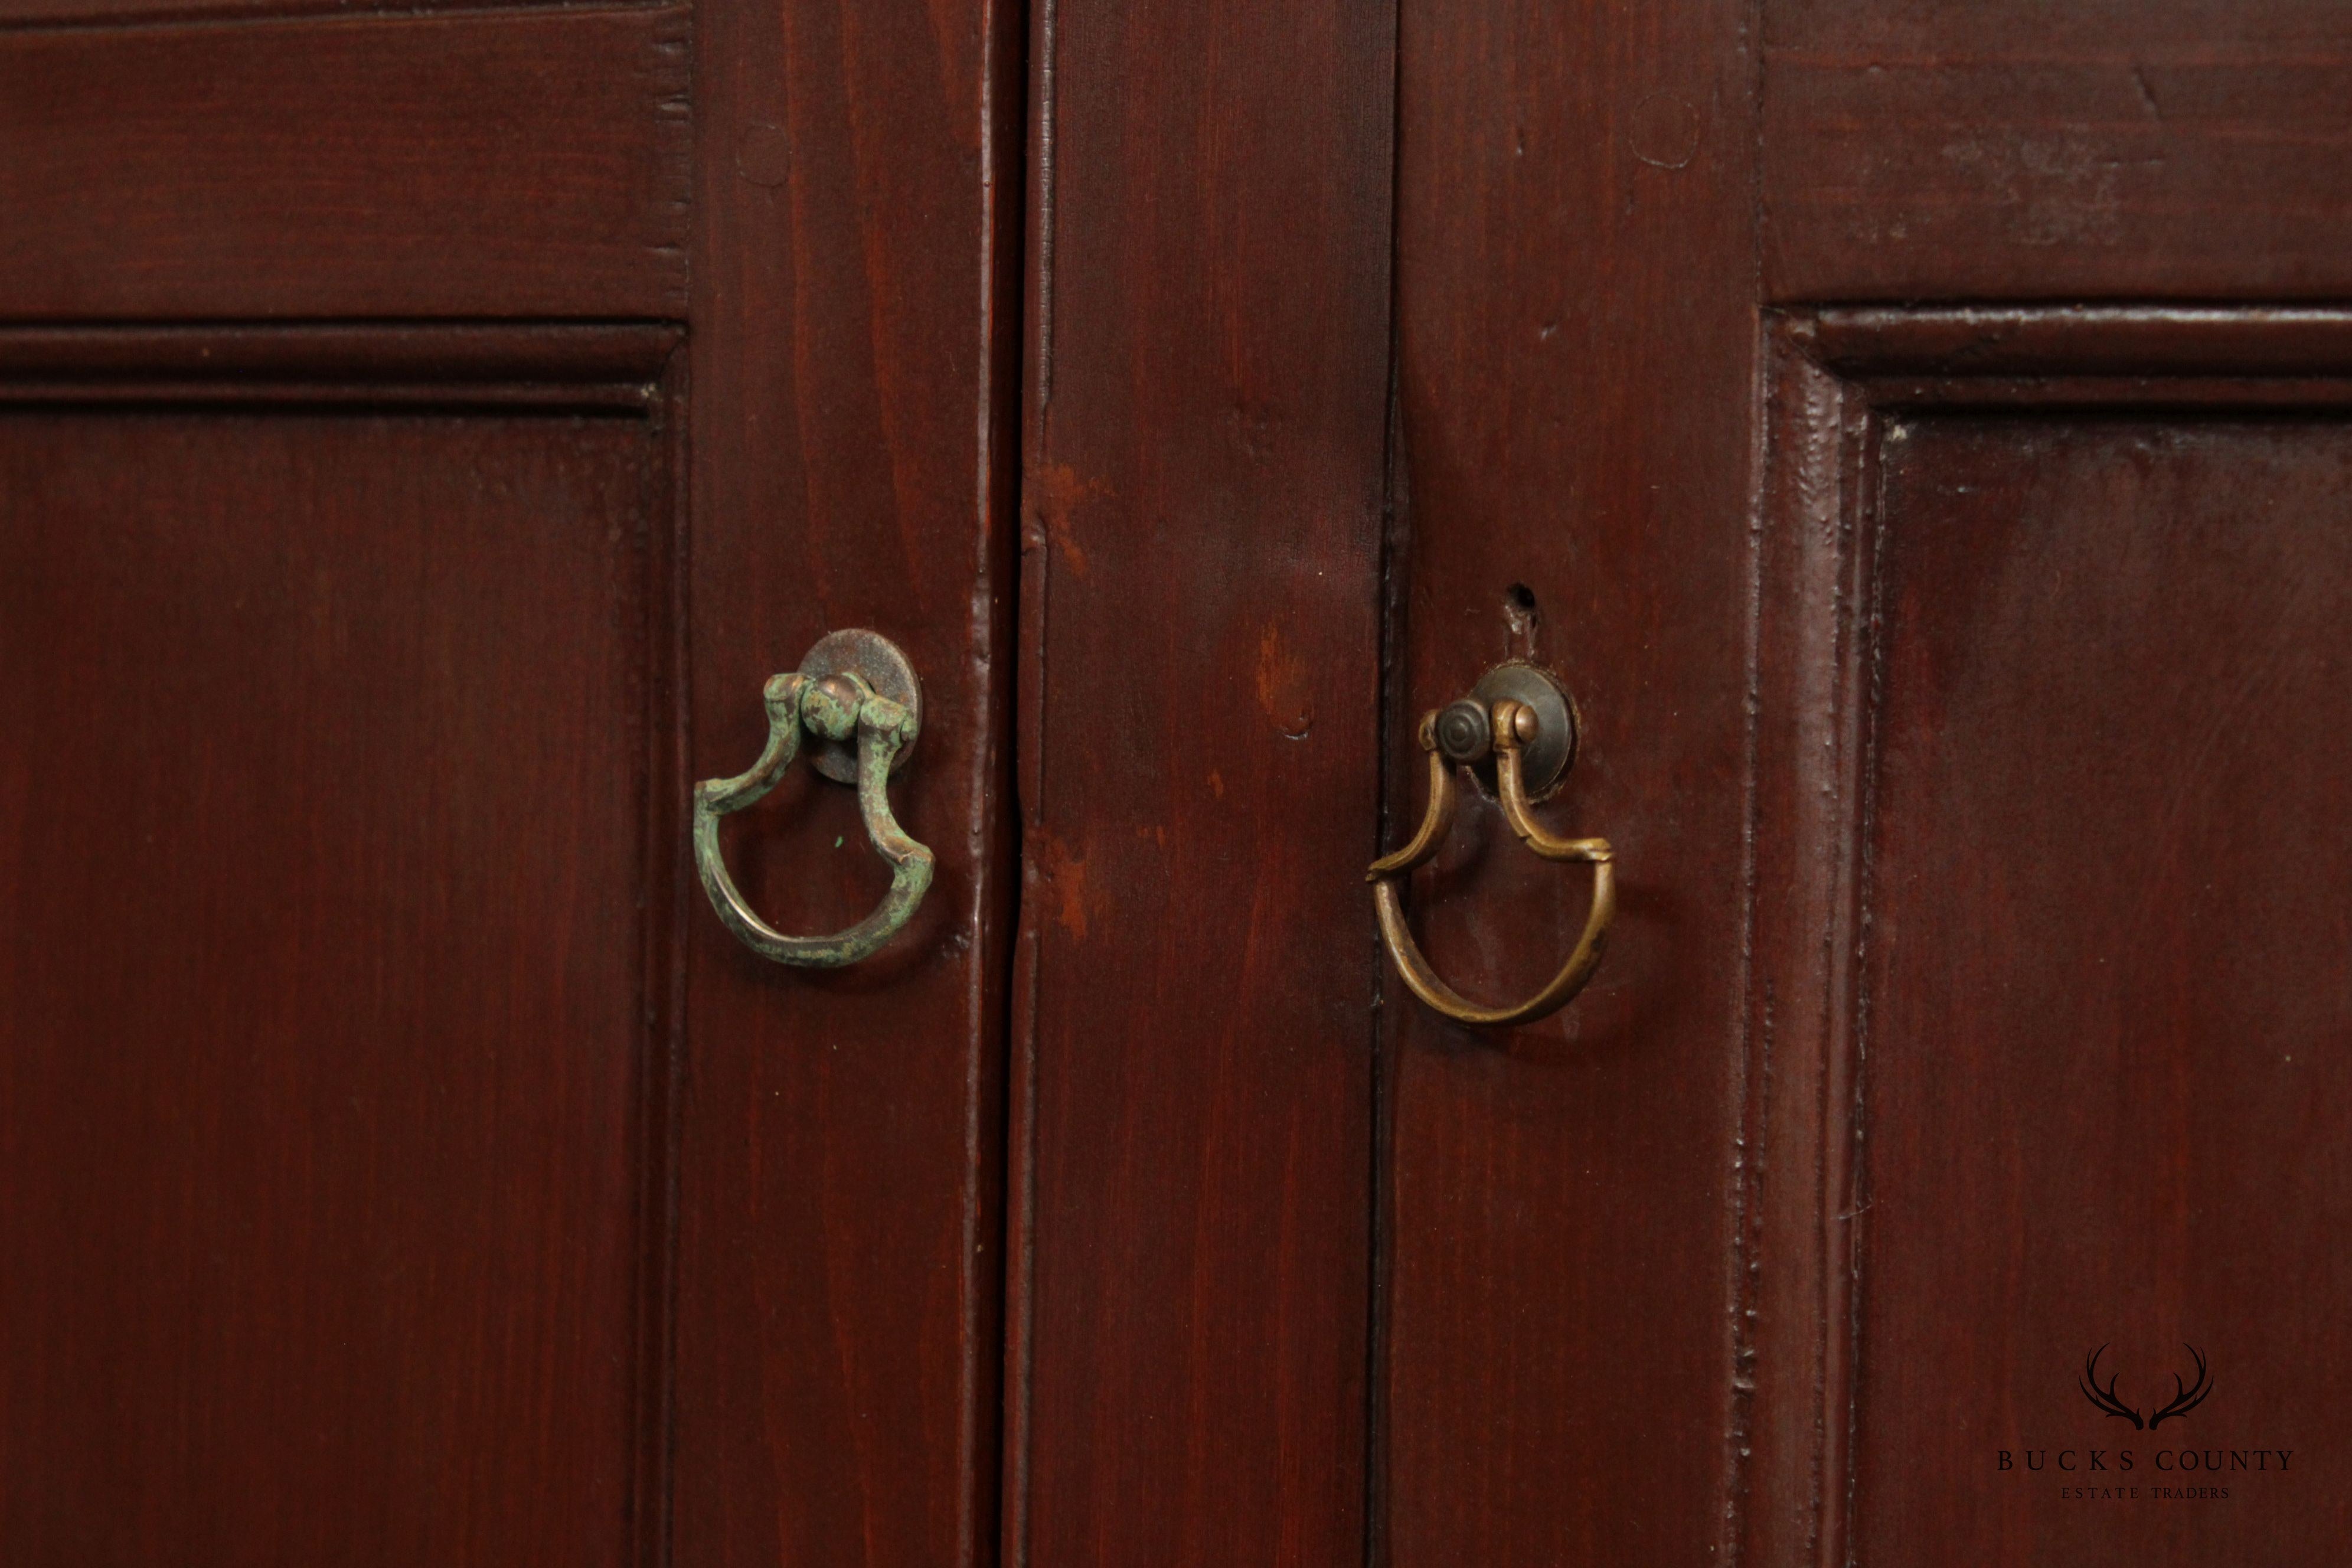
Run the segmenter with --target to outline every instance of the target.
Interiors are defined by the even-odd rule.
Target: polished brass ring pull
[[[920,727],[920,689],[903,653],[877,633],[852,630],[830,634],[812,648],[798,671],[772,676],[763,689],[770,731],[762,754],[743,775],[698,783],[694,791],[693,844],[701,881],[721,922],[751,950],[782,964],[839,968],[867,957],[906,924],[930,886],[936,860],[931,850],[909,837],[895,820],[886,794],[889,774],[904,762]],[[753,804],[775,786],[802,750],[806,736],[814,767],[829,779],[855,783],[869,841],[893,869],[891,887],[880,903],[863,921],[830,936],[791,936],[772,929],[750,909],[729,876],[718,841],[718,818]]]
[[[1597,967],[1614,911],[1613,852],[1605,838],[1557,838],[1529,816],[1529,760],[1536,759],[1536,789],[1542,790],[1566,770],[1574,752],[1574,720],[1563,692],[1531,666],[1512,665],[1490,673],[1472,697],[1423,716],[1418,735],[1428,758],[1428,805],[1419,829],[1407,846],[1372,864],[1369,870],[1384,945],[1409,988],[1428,1005],[1454,1021],[1479,1026],[1502,1026],[1538,1020],[1563,1006],[1583,988]],[[1492,757],[1497,798],[1508,826],[1538,857],[1559,861],[1590,861],[1595,868],[1591,906],[1580,938],[1554,978],[1538,994],[1514,1006],[1486,1006],[1464,998],[1436,975],[1416,944],[1403,913],[1399,887],[1412,868],[1433,858],[1444,841],[1454,805],[1454,770]]]

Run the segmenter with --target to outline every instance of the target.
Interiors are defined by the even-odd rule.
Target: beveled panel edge
[[[1739,1514],[1736,1559],[1774,1564],[1843,1565],[1845,1474],[1852,1363],[1837,1324],[1851,1321],[1855,1278],[1855,971],[1863,907],[1858,894],[1868,685],[1863,499],[1874,486],[1873,415],[1866,391],[1810,353],[1802,322],[1767,317],[1761,381],[1763,429],[1751,600],[1749,938],[1740,1284],[1735,1328],[1734,1386],[1741,1401],[1731,1488]]]
[[[658,10],[675,0],[411,0],[406,5],[394,0],[34,0],[19,8],[0,5],[0,34],[337,21],[428,20],[439,16],[511,13],[532,14]]]
[[[1960,305],[1918,308],[1853,306],[1772,311],[1775,341],[1847,377],[1928,376],[1974,379],[2001,377],[2188,376],[2197,378],[2341,375],[2352,372],[2352,309],[2281,305],[2233,307],[2148,304],[2119,306],[2002,307]]]
[[[682,326],[660,322],[446,322],[220,323],[0,327],[0,405],[287,403],[328,406],[453,406],[650,413],[666,399],[663,379],[686,334]]]

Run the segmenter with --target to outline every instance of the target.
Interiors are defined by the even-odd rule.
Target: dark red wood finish
[[[330,0],[0,0],[0,1557],[24,1563],[1356,1564],[2326,1562],[2340,1542],[2347,1101],[2344,811],[2352,332],[2339,6],[1678,0],[1641,7],[879,2],[339,10]],[[1582,756],[1544,821],[1617,844],[1622,912],[1599,980],[1559,1019],[1495,1037],[1451,1029],[1384,976],[1361,868],[1418,810],[1412,721],[1507,655],[1556,668],[1581,704]],[[757,752],[761,680],[849,624],[899,640],[926,680],[927,731],[893,798],[941,867],[925,910],[890,951],[846,974],[788,973],[739,950],[703,909],[683,843],[688,786]],[[1528,858],[1474,801],[1413,901],[1440,971],[1496,999],[1539,983],[1584,916],[1584,876]],[[727,832],[738,881],[782,926],[841,926],[883,886],[846,793],[798,779]],[[2146,1412],[2188,1342],[2212,1359],[2210,1403],[2129,1435],[2075,1385],[2092,1348]],[[2230,1500],[2073,1499],[2060,1453],[2130,1448],[2134,1486],[2229,1486]]]
[[[2340,1401],[2344,1110],[2345,868],[2331,828],[2352,764],[2338,739],[2347,585],[2343,515],[2352,323],[2338,314],[1856,311],[1787,321],[1776,334],[1771,479],[1765,514],[1755,1094],[1764,1134],[1754,1242],[1761,1258],[1749,1553],[1756,1561],[2278,1562],[2322,1554],[2347,1529],[2332,1414]],[[2177,1422],[2135,1431],[2085,1399],[2076,1373],[2095,1348],[2143,1416],[2194,1375],[2188,1342],[2210,1357],[2218,1392]],[[2226,1489],[2228,1498],[2161,1498],[2157,1487]],[[2063,1489],[2138,1487],[2118,1500]]]
[[[1501,4],[1404,9],[1399,142],[1397,549],[1387,843],[1401,843],[1421,805],[1413,723],[1506,657],[1530,657],[1559,673],[1580,706],[1581,754],[1559,795],[1538,812],[1553,831],[1609,837],[1622,863],[1619,913],[1599,975],[1565,1013],[1527,1028],[1484,1036],[1443,1022],[1386,978],[1382,1470],[1386,1560],[1403,1565],[1700,1562],[1720,1544],[1727,1439],[1743,870],[1748,488],[1755,348],[1748,6],[1698,3],[1623,10]],[[1439,973],[1480,999],[1511,1000],[1538,989],[1576,940],[1591,897],[1591,874],[1528,855],[1486,799],[1458,813],[1451,847],[1415,887],[1416,924]]]
[[[0,589],[0,1247],[8,1262],[0,1300],[0,1535],[12,1563],[625,1561],[646,1429],[635,1346],[660,1278],[661,1225],[641,1204],[663,984],[644,960],[675,859],[663,637],[669,459],[653,396],[674,332],[473,335],[434,368],[532,377],[478,387],[495,413],[400,397],[396,369],[430,334],[1,334]],[[99,371],[99,343],[158,367],[206,351],[244,369],[208,401]],[[379,398],[322,410],[300,382],[373,363]],[[74,390],[19,378],[82,375]]]
[[[1005,1560],[1031,1564],[1358,1563],[1364,1549],[1371,997],[1376,960],[1361,921],[1378,787],[1379,584],[1386,384],[1392,14],[1382,5],[1066,6],[1043,0],[1034,13],[1031,320],[1024,577],[1024,912],[1016,1071],[1016,1236]]]
[[[2352,763],[2331,738],[2343,329],[2332,313],[2226,303],[2337,294],[2351,187],[2321,148],[2340,108],[2318,85],[2352,35],[2332,9],[2082,6],[2038,29],[2049,8],[1769,5],[1754,58],[1748,9],[1693,4],[1591,16],[1503,6],[1403,15],[1401,68],[1390,843],[1417,805],[1409,726],[1502,656],[1531,655],[1561,672],[1583,706],[1585,751],[1548,821],[1618,845],[1622,913],[1601,978],[1557,1023],[1496,1037],[1463,1035],[1405,1001],[1384,1033],[1379,1548],[1393,1562],[2209,1562],[2322,1556],[2343,1529],[2332,1490],[2265,1486],[2258,1521],[2141,1515],[2107,1530],[2040,1471],[1998,1472],[1999,1450],[2116,1441],[2074,1384],[2083,1356],[2112,1338],[2152,1412],[2190,1340],[2231,1344],[2238,1401],[2162,1428],[2163,1445],[2318,1446],[2336,1355],[2342,1288],[2326,1260],[2344,1196],[2334,1062],[2346,964],[2330,852],[2305,852]],[[1470,810],[1418,895],[1417,921],[1443,973],[1497,1000],[1539,984],[1583,919],[1578,878],[1523,856],[1489,811]],[[1925,309],[1788,318],[1764,378],[1756,348],[1774,302],[1825,298],[2073,300],[2040,311]]]
[[[1764,48],[1760,147],[1767,291],[1787,300],[2029,299],[2034,300],[2344,299],[2352,289],[2352,190],[2340,173],[2352,120],[2343,84],[2352,63],[2352,30],[2334,0],[2241,5],[2226,0],[2073,0],[2062,6],[2024,0],[1946,5],[1928,0],[1775,0],[1760,7]]]
[[[0,23],[0,309],[11,320],[400,317],[679,317],[687,302],[688,16],[683,7],[567,12],[550,7],[494,15],[59,26],[39,10],[9,5]]]
[[[707,6],[698,15],[691,611],[694,776],[732,775],[756,757],[766,731],[760,689],[830,628],[867,626],[900,643],[924,682],[925,729],[892,794],[901,823],[940,856],[937,881],[908,930],[864,964],[835,973],[783,971],[736,945],[696,899],[689,927],[676,1458],[679,1563],[942,1565],[988,1561],[997,1535],[1004,985],[1012,926],[1010,755],[1021,58],[1017,5],[795,3]],[[835,931],[866,913],[888,884],[846,791],[802,777],[731,822],[725,837],[737,882],[771,921],[787,931]]]
[[[1009,667],[1022,54],[1017,7],[924,5],[469,7],[324,16],[317,5],[21,3],[0,9],[0,587],[10,740],[0,747],[1,1071],[0,1555],[11,1563],[969,1563],[995,1545],[1003,975],[1009,965]],[[900,640],[927,682],[926,733],[894,797],[941,870],[917,923],[861,974],[793,975],[738,951],[702,905],[684,837],[689,781],[741,770],[760,746],[761,683],[828,628],[861,623]],[[728,837],[740,881],[780,923],[835,928],[862,914],[882,881],[845,791],[795,784]]]

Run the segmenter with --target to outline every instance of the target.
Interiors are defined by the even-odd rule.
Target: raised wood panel
[[[97,352],[0,336],[0,375],[78,369],[83,382],[0,415],[0,1541],[27,1568],[183,1561],[593,1564],[632,1562],[660,1452],[661,1403],[643,1364],[663,1293],[662,1152],[666,910],[677,826],[667,637],[669,445],[655,407],[587,416],[564,383],[659,378],[670,339],[512,334],[497,353],[541,384],[542,403],[470,410],[305,404],[303,374],[365,361],[364,343],[251,334],[131,334]],[[245,361],[199,405],[173,389],[176,355]],[[462,374],[463,349],[416,372]]]
[[[2352,15],[2325,0],[2271,5],[2084,4],[2055,7],[2031,0],[1958,5],[1857,0],[1788,0],[1765,7],[1763,212],[1767,297],[1783,301],[1938,298],[2034,300],[2338,298],[2352,288],[2352,196],[2336,173],[2352,141],[2352,104],[2341,89],[2352,58]]]
[[[1750,1199],[1756,1258],[1748,1553],[1756,1563],[2315,1561],[2343,1539],[2352,1510],[2334,1481],[2351,1277],[2336,1240],[2352,1222],[2341,1131],[2352,1110],[2352,920],[2343,911],[2352,669],[2351,320],[2313,313],[2296,323],[2043,313],[1976,319],[1886,311],[1781,323],[1777,345],[1761,603],[1756,1094],[1765,1137]],[[2192,1342],[2211,1360],[2216,1392],[2178,1421],[2139,1431],[2092,1406],[2076,1376],[2095,1347],[2143,1415],[2173,1394]],[[2250,359],[2318,389],[2298,407],[2248,395]],[[2159,1488],[2226,1488],[2228,1499],[2161,1497]],[[2186,1476],[2158,1458],[2187,1447],[2201,1459]],[[2138,1488],[2120,1498],[2067,1496],[2080,1486]],[[2154,404],[2133,365],[2165,373]]]
[[[678,317],[685,305],[688,163],[687,18],[683,9],[541,10],[509,14],[0,31],[0,314],[14,320],[461,316]]]

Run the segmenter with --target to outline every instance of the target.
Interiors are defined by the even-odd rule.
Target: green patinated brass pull
[[[770,736],[752,768],[736,778],[703,781],[694,789],[693,842],[699,876],[719,918],[747,947],[780,963],[814,967],[843,967],[870,955],[907,923],[931,884],[935,862],[932,851],[908,836],[894,818],[886,792],[890,773],[905,761],[920,728],[920,689],[902,651],[869,630],[832,633],[812,648],[798,671],[772,676],[764,689]],[[753,804],[776,785],[802,750],[804,736],[811,740],[812,764],[827,778],[855,783],[866,831],[875,849],[893,868],[892,885],[877,908],[857,924],[830,936],[790,936],[772,929],[750,909],[729,876],[718,841],[718,817]]]
[[[1555,1012],[1580,993],[1597,968],[1614,910],[1613,851],[1604,838],[1566,839],[1549,835],[1529,815],[1529,778],[1538,794],[1548,789],[1569,767],[1575,751],[1574,711],[1556,684],[1530,665],[1507,665],[1490,672],[1470,697],[1423,717],[1418,737],[1428,757],[1428,805],[1421,825],[1411,843],[1369,868],[1383,942],[1408,987],[1429,1006],[1458,1022],[1485,1027],[1528,1023]],[[1496,794],[1507,825],[1538,855],[1548,859],[1590,861],[1595,872],[1591,906],[1581,936],[1555,977],[1535,996],[1517,1005],[1488,1006],[1465,999],[1436,975],[1418,948],[1403,913],[1398,887],[1411,870],[1433,857],[1444,841],[1454,806],[1454,769],[1492,758]]]

